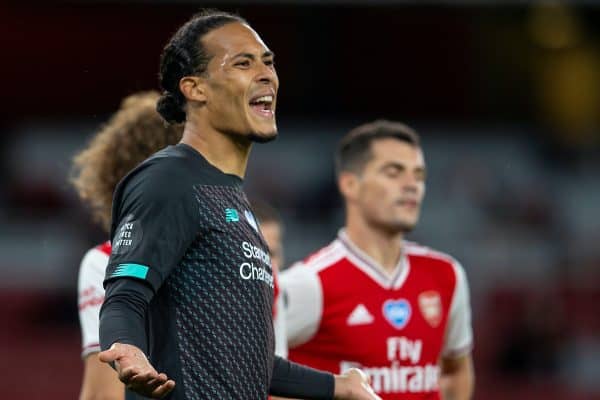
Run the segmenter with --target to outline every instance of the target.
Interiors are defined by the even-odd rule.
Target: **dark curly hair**
[[[82,201],[90,207],[95,221],[99,222],[106,231],[110,228],[112,196],[118,182],[139,163],[157,151],[169,145],[175,144],[181,139],[183,128],[182,124],[168,126],[156,112],[156,103],[160,96],[158,92],[152,91],[132,95],[124,99],[120,108],[90,141],[89,145],[74,157],[70,180]]]
[[[185,104],[186,100],[179,88],[179,82],[183,77],[193,75],[202,75],[206,70],[207,65],[211,58],[204,47],[201,40],[206,34],[227,24],[236,22],[247,24],[244,19],[236,15],[215,10],[206,10],[193,17],[176,32],[164,48],[161,55],[159,79],[163,93],[157,104],[157,111],[168,123],[180,123],[186,120]]]

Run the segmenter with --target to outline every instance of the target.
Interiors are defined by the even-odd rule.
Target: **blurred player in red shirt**
[[[338,184],[346,205],[346,224],[333,242],[283,273],[281,280],[287,299],[286,320],[290,360],[335,373],[357,366],[370,376],[373,388],[384,399],[445,399],[468,400],[473,393],[474,377],[471,354],[472,334],[468,284],[462,266],[450,256],[405,240],[404,236],[416,226],[425,190],[426,167],[418,135],[410,128],[400,123],[385,121],[378,121],[357,127],[343,138],[337,150],[336,161]]]
[[[283,223],[279,214],[273,207],[261,200],[255,199],[251,199],[252,210],[259,222],[261,232],[268,246],[274,277],[274,292],[273,321],[275,337],[275,354],[280,356],[286,358],[288,353],[285,325],[284,304],[280,289],[278,276],[284,262],[283,239],[284,230]]]

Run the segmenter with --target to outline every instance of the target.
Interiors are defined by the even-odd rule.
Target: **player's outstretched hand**
[[[335,375],[335,384],[334,399],[339,400],[382,400],[373,390],[369,383],[368,377],[360,370],[353,367],[341,375]]]
[[[114,343],[109,350],[100,352],[98,356],[100,361],[108,363],[114,362],[120,380],[125,384],[128,389],[144,396],[159,399],[172,391],[175,386],[175,382],[171,380],[163,373],[159,374],[149,362],[143,352],[135,346],[126,344]]]

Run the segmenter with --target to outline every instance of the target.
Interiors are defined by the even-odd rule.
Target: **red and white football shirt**
[[[82,260],[79,271],[78,282],[78,303],[80,324],[82,336],[82,358],[91,353],[100,352],[99,335],[99,315],[101,306],[104,300],[104,294],[103,281],[111,250],[111,246],[109,242],[105,243],[91,249],[87,252]]]
[[[273,269],[274,287],[273,321],[275,342],[275,354],[282,357],[287,358],[288,356],[287,336],[285,314],[284,300],[281,294],[279,279],[279,272]]]
[[[451,257],[411,242],[404,242],[402,256],[393,274],[389,275],[370,257],[356,247],[342,229],[337,239],[328,246],[282,273],[281,283],[287,297],[286,323],[290,360],[338,374],[351,367],[359,367],[371,377],[374,390],[384,399],[440,399],[438,384],[440,373],[438,363],[441,357],[454,357],[467,354],[472,347],[472,335],[468,285],[462,267]]]
[[[82,359],[89,354],[100,351],[99,339],[99,315],[101,306],[104,300],[105,293],[103,283],[111,251],[111,242],[106,242],[89,250],[82,260],[79,271],[78,284],[78,303],[80,324],[82,336]],[[275,353],[283,357],[287,357],[287,348],[283,300],[280,294],[277,275],[274,274],[275,291],[273,313],[276,344]]]

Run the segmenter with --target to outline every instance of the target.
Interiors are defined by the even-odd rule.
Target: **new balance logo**
[[[236,209],[228,208],[226,209],[225,210],[225,216],[226,222],[238,222],[239,220],[239,215]]]
[[[359,304],[350,314],[347,320],[347,326],[363,325],[370,324],[374,321],[374,317],[370,314],[368,310],[363,304]]]

